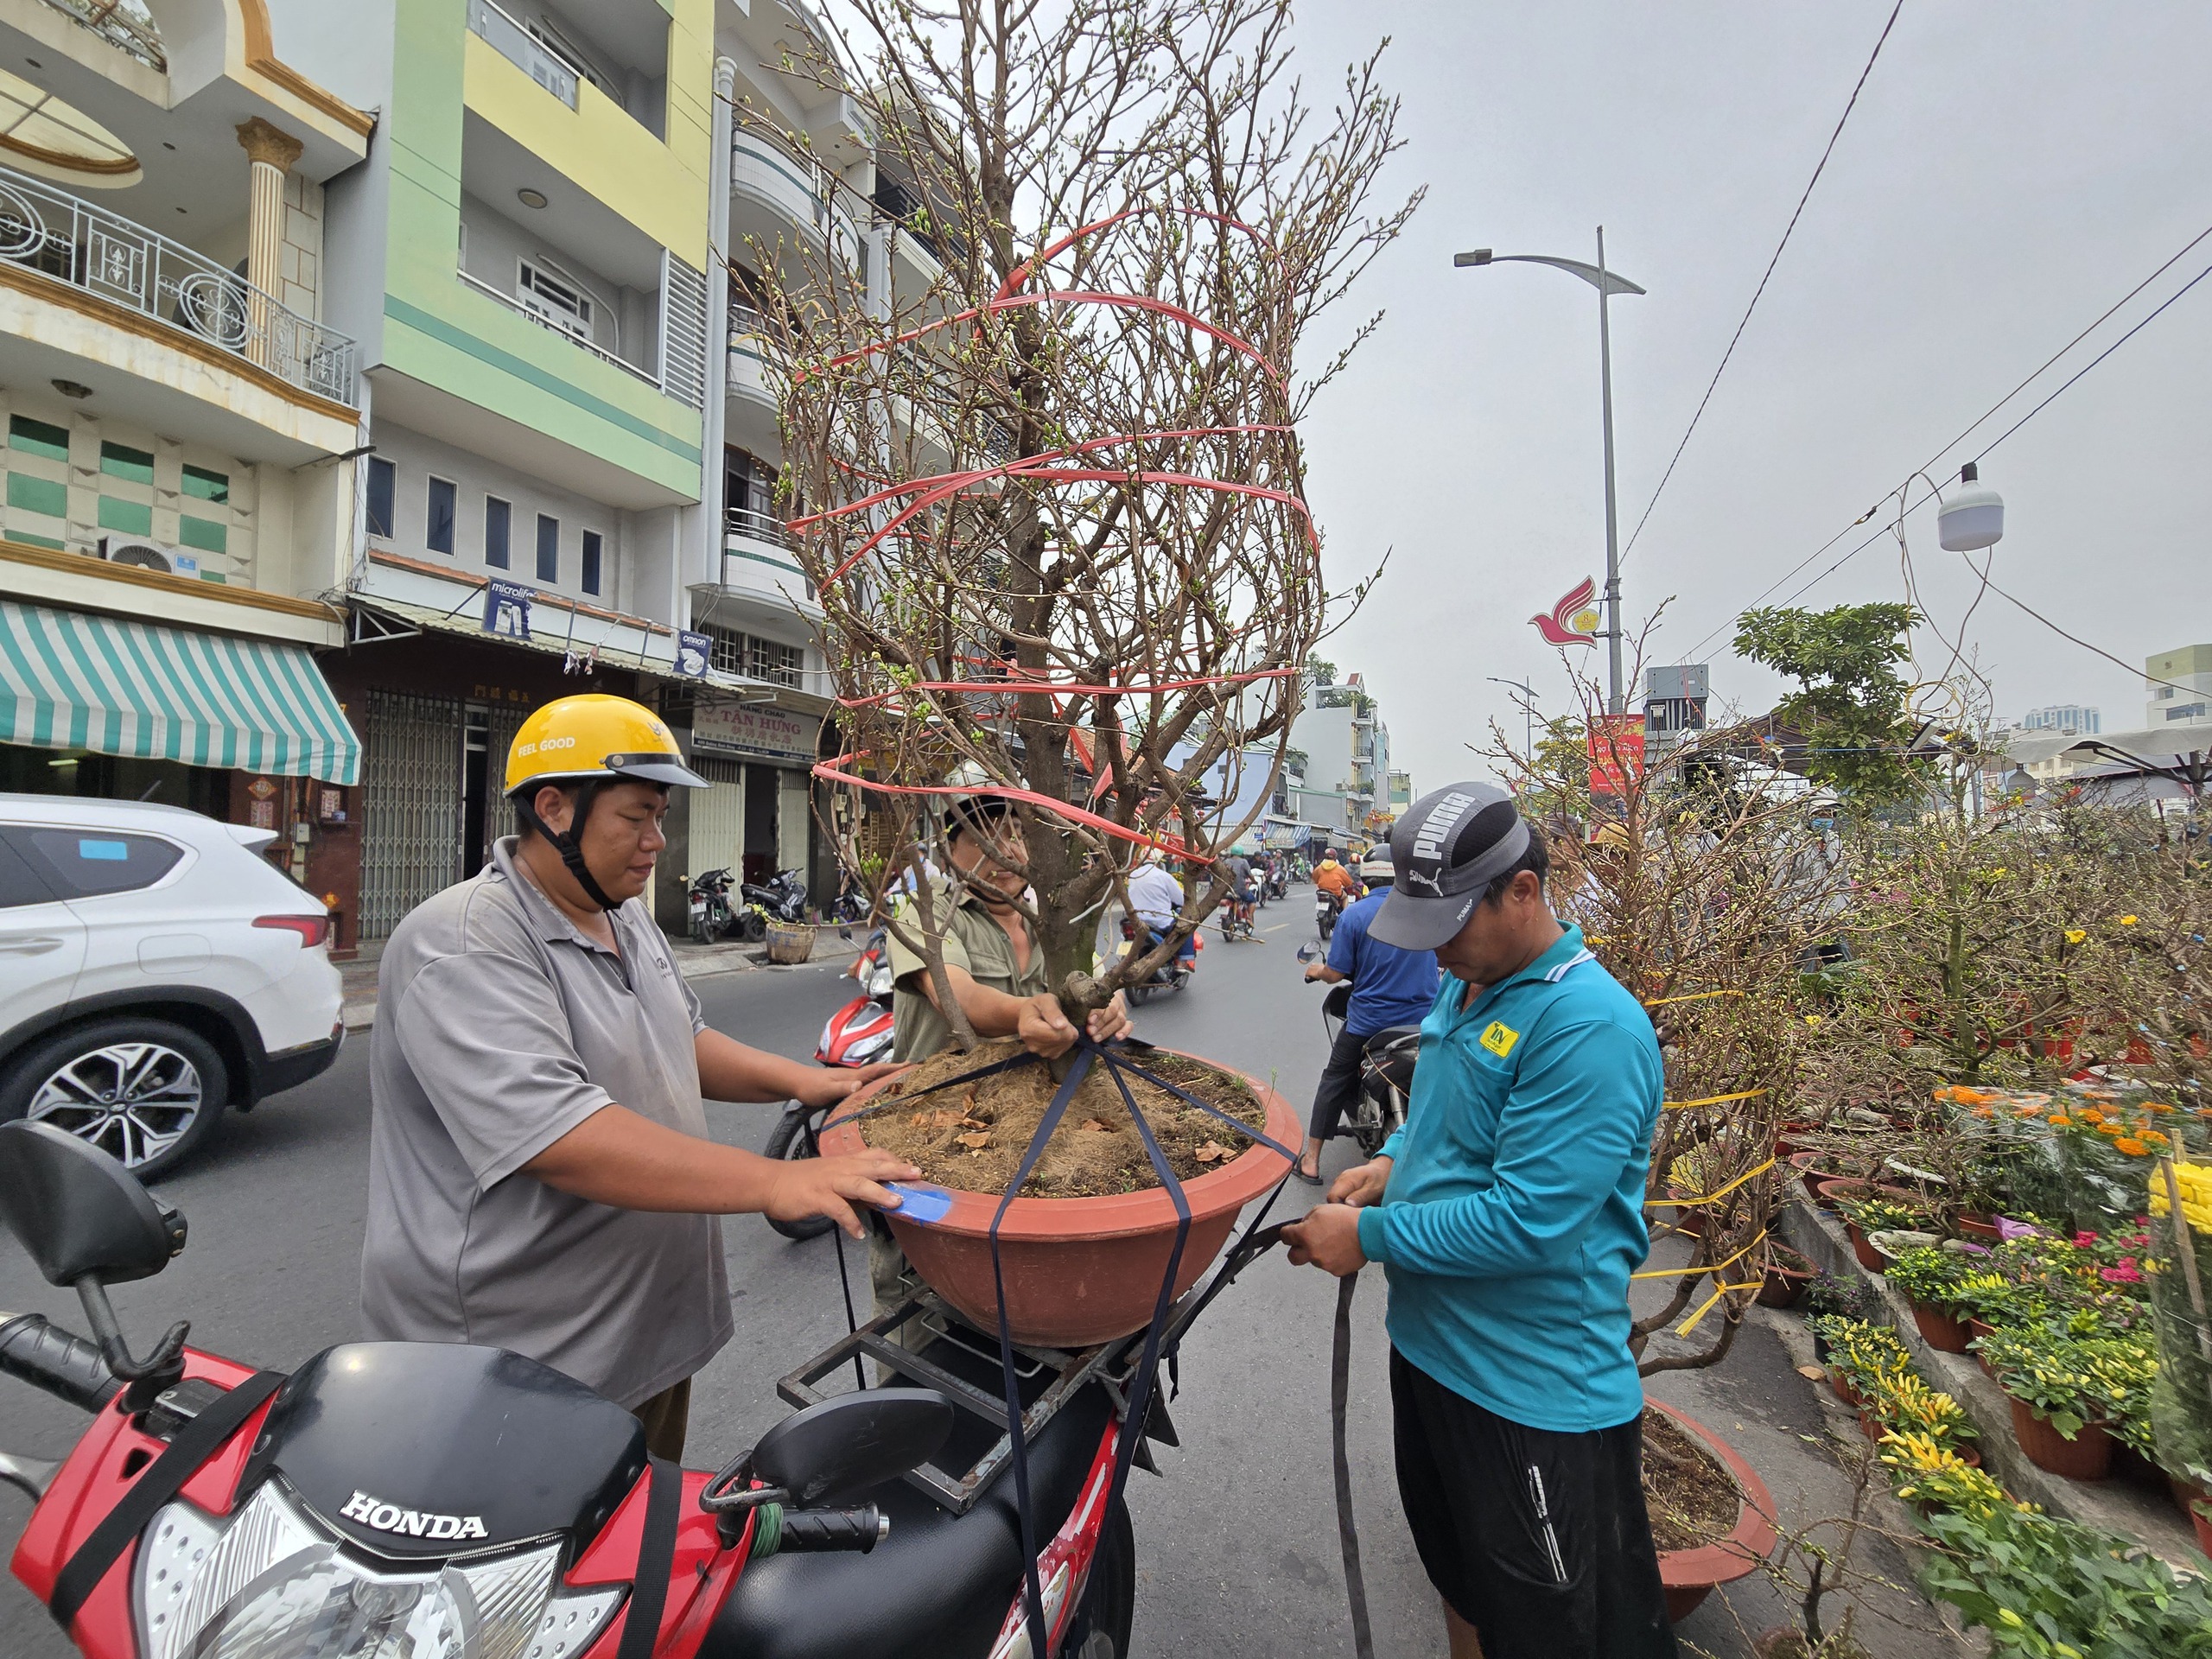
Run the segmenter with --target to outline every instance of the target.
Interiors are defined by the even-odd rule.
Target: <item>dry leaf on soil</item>
[[[1110,1128],[1105,1122],[1095,1117],[1084,1119],[1079,1127],[1084,1131],[1103,1133],[1111,1133]]]
[[[988,1144],[989,1138],[988,1132],[978,1132],[961,1135],[956,1137],[957,1143],[969,1147],[972,1150],[980,1151]]]
[[[1826,1379],[1826,1372],[1821,1366],[1808,1364],[1796,1368],[1798,1374],[1809,1381],[1819,1382]]]
[[[1203,1164],[1210,1164],[1230,1156],[1230,1150],[1213,1141],[1208,1140],[1196,1149],[1193,1155],[1198,1161]]]

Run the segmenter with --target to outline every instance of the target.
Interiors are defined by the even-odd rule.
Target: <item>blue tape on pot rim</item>
[[[887,1189],[899,1197],[901,1201],[896,1209],[885,1212],[917,1223],[926,1224],[942,1220],[952,1208],[952,1195],[945,1189],[900,1182],[885,1182]]]

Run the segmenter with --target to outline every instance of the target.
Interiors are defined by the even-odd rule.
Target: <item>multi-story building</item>
[[[0,509],[0,789],[147,797],[277,830],[287,868],[308,875],[329,839],[345,837],[362,752],[312,653],[340,645],[367,416],[357,336],[335,317],[327,230],[329,187],[362,167],[378,123],[368,102],[295,53],[299,28],[276,41],[263,1],[148,10],[133,0],[4,0],[0,24],[0,392],[5,507]]]
[[[1301,782],[1291,793],[1290,804],[1300,819],[1313,827],[1366,842],[1386,833],[1392,816],[1389,733],[1375,698],[1365,690],[1361,674],[1354,672],[1341,684],[1313,685],[1294,731],[1294,740],[1308,758]]]
[[[2200,643],[2154,655],[2146,659],[2146,728],[2155,730],[2173,723],[2212,723],[2212,645]]]
[[[2098,708],[2071,704],[2050,705],[2030,711],[2018,721],[2018,728],[2023,731],[2074,736],[2096,735],[2101,728],[2101,715]]]
[[[815,861],[809,778],[827,707],[811,603],[774,511],[775,410],[741,303],[757,262],[833,245],[895,276],[918,257],[870,203],[879,184],[849,102],[809,112],[777,71],[805,16],[690,0],[370,0],[346,9],[250,0],[203,12],[83,0],[0,0],[0,385],[8,430],[0,613],[0,787],[143,792],[281,829],[294,870],[334,906],[341,948],[378,940],[428,893],[480,867],[508,820],[499,791],[505,748],[528,709],[564,691],[618,691],[660,708],[715,787],[673,810],[658,906],[678,917],[684,876],[717,864],[759,875]],[[738,107],[775,112],[855,178],[738,130]]]
[[[1415,795],[1409,772],[1401,770],[1393,770],[1389,773],[1389,810],[1393,823],[1413,804]]]

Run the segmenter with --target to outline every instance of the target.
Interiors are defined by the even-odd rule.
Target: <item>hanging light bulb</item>
[[[1939,541],[1944,550],[1964,552],[1990,547],[2000,540],[2004,533],[2004,502],[1999,493],[1979,480],[1978,463],[1966,462],[1960,471],[1961,487],[1942,504],[1938,515]]]

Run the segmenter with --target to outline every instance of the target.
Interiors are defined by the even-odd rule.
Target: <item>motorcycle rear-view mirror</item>
[[[753,1478],[791,1494],[791,1502],[801,1507],[836,1506],[921,1465],[941,1448],[954,1426],[954,1407],[941,1393],[922,1389],[878,1389],[825,1400],[783,1421],[761,1439],[749,1457]]]
[[[49,1124],[19,1122],[0,1126],[0,1214],[48,1283],[70,1287],[90,1276],[107,1284],[143,1279],[161,1271],[184,1247],[187,1224],[178,1212],[156,1202],[140,1182],[110,1154]]]

